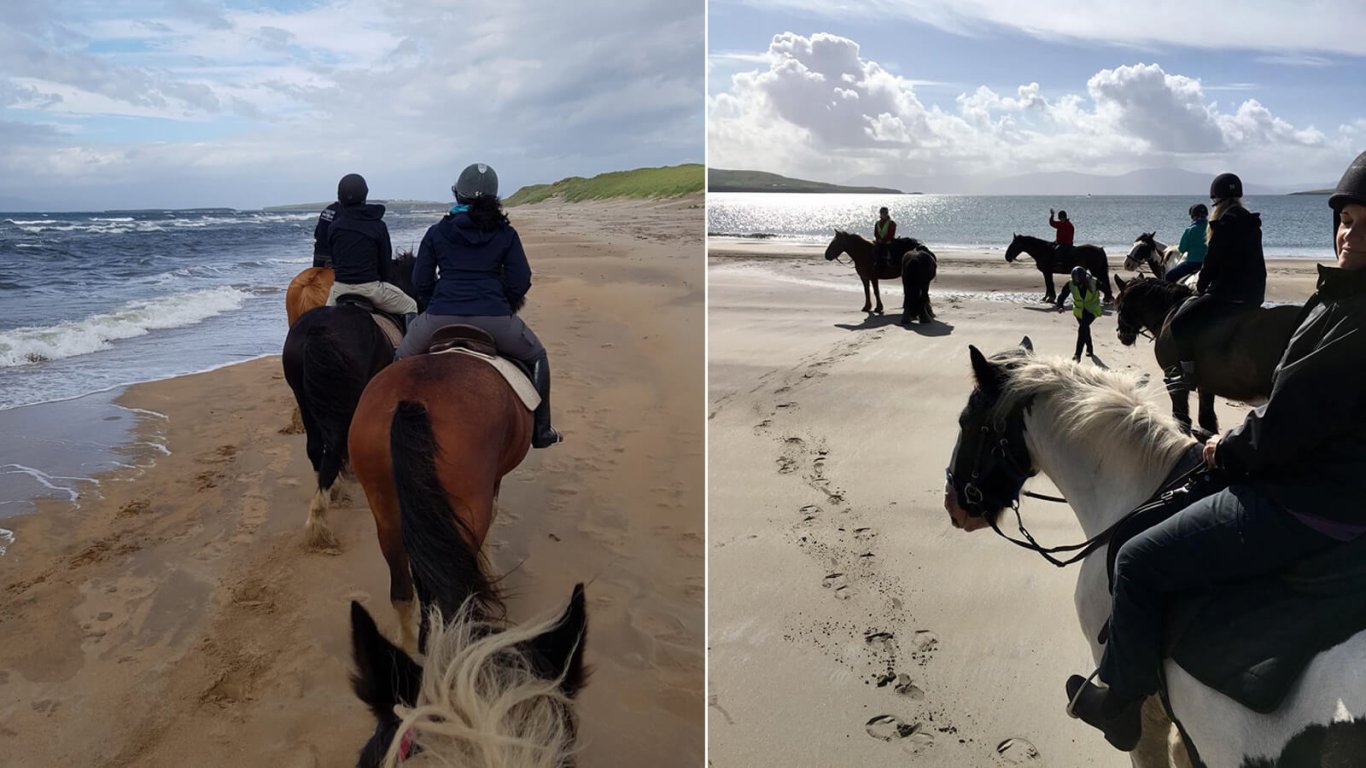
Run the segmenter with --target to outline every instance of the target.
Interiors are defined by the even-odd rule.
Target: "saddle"
[[[367,312],[395,349],[400,345],[404,334],[404,323],[401,317],[377,309],[370,299],[359,294],[342,294],[336,298],[336,306],[352,306]]]
[[[1221,585],[1177,597],[1166,610],[1164,624],[1164,649],[1166,654],[1197,680],[1263,715],[1276,710],[1314,657],[1366,628],[1366,536],[1298,562],[1289,570],[1234,585]],[[1209,472],[1197,472],[1181,487],[1165,491],[1116,528],[1108,551],[1107,570],[1113,592],[1115,556],[1124,542],[1193,503],[1227,487],[1225,480]],[[1199,460],[1198,445],[1179,464],[1173,475],[1179,476]],[[1099,639],[1103,644],[1108,638],[1108,622]]]
[[[497,352],[495,340],[489,333],[475,326],[463,324],[451,324],[440,328],[433,334],[428,347],[428,354],[462,354],[484,361],[495,369],[505,380],[521,400],[526,408],[533,411],[539,406],[541,399],[531,380],[531,371],[520,361],[501,356]]]

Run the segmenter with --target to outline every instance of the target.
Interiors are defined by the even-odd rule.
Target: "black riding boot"
[[[1141,736],[1142,726],[1141,713],[1142,699],[1120,703],[1108,688],[1102,688],[1090,683],[1083,676],[1073,675],[1067,680],[1066,689],[1069,700],[1068,713],[1101,730],[1108,742],[1121,751],[1129,752],[1135,749]]]
[[[534,422],[532,440],[532,447],[538,449],[547,447],[563,441],[563,437],[552,428],[550,414],[550,373],[547,359],[543,357],[535,361],[533,368],[533,383],[541,399],[540,403],[534,413]]]

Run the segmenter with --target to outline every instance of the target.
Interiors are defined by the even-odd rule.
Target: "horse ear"
[[[553,676],[564,674],[560,686],[565,695],[572,697],[585,685],[588,671],[583,662],[584,647],[586,643],[586,604],[583,584],[579,583],[574,587],[569,604],[555,626],[529,641],[531,651],[546,663],[545,670]]]
[[[1034,348],[1031,339],[1025,335],[1020,343],[1020,347],[1024,349],[1027,353],[1032,354],[1034,353]]]
[[[1124,281],[1120,275],[1116,274],[1114,277],[1115,282],[1120,291],[1123,291],[1126,285],[1125,281]]]
[[[410,707],[416,703],[423,670],[406,653],[387,640],[380,632],[372,617],[359,603],[351,601],[352,647],[356,669],[351,678],[353,690],[361,701],[365,703],[379,720],[393,719],[393,705],[400,703]]]
[[[974,346],[970,344],[969,348],[972,367],[978,388],[985,392],[993,394],[999,390],[1002,377],[1000,371]]]

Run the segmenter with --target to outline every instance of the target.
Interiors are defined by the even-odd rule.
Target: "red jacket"
[[[1057,230],[1055,240],[1056,243],[1061,244],[1072,245],[1074,237],[1074,227],[1070,220],[1056,220],[1050,214],[1049,224]]]
[[[883,226],[880,220],[875,223],[874,232],[875,230],[875,242],[878,243],[890,242],[895,239],[896,225],[895,221],[889,218],[886,223],[886,231],[879,234],[879,229]]]

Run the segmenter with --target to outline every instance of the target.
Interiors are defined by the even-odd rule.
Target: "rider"
[[[314,232],[314,246],[313,267],[322,268],[332,268],[330,245],[328,241],[328,233],[330,225],[340,207],[340,203],[334,201],[321,211]]]
[[[429,228],[420,245],[413,271],[413,286],[421,298],[429,300],[426,311],[414,321],[396,353],[396,359],[426,352],[435,330],[456,323],[477,326],[492,335],[499,353],[528,364],[541,402],[534,415],[533,448],[546,448],[564,439],[550,426],[550,375],[546,348],[518,315],[531,284],[531,272],[520,238],[501,208],[496,171],[482,162],[464,168],[452,189],[456,202],[446,217]]]
[[[382,218],[385,211],[384,205],[365,203],[369,188],[360,174],[348,174],[339,181],[338,200],[340,205],[326,230],[327,241],[335,274],[335,281],[327,299],[327,306],[335,305],[338,297],[344,294],[356,294],[369,299],[377,310],[404,316],[405,321],[410,321],[417,311],[417,303],[401,290],[388,282],[392,264],[389,232]]]
[[[1141,700],[1158,689],[1162,649],[1162,618],[1167,596],[1186,590],[1252,578],[1280,570],[1306,556],[1366,534],[1366,512],[1358,501],[1366,496],[1366,391],[1356,385],[1366,373],[1366,154],[1361,153],[1346,172],[1329,201],[1334,213],[1337,268],[1320,265],[1317,290],[1302,310],[1299,323],[1274,374],[1271,399],[1248,414],[1243,424],[1205,444],[1203,459],[1233,480],[1229,488],[1195,503],[1125,543],[1118,551],[1109,636],[1098,672],[1107,689],[1073,676],[1066,686],[1077,716],[1106,733],[1107,740],[1121,749],[1132,749],[1139,737]]]
[[[1057,211],[1055,220],[1055,210],[1050,208],[1049,225],[1055,229],[1055,250],[1062,254],[1065,249],[1071,250],[1074,243],[1074,226],[1065,211]]]
[[[1063,311],[1066,299],[1070,293],[1073,304],[1073,312],[1079,326],[1073,361],[1079,362],[1084,348],[1088,357],[1095,358],[1090,326],[1102,313],[1099,289],[1093,276],[1083,267],[1079,265],[1071,270],[1069,282],[1063,286],[1056,304],[1058,312]]]
[[[880,207],[879,212],[879,218],[874,227],[875,238],[874,245],[874,264],[877,271],[884,270],[890,261],[890,246],[895,238],[896,230],[896,222],[890,218],[888,207]]]
[[[1184,261],[1170,270],[1164,279],[1174,283],[1189,275],[1200,271],[1207,253],[1208,209],[1203,203],[1198,203],[1190,207],[1188,212],[1192,222],[1183,233],[1178,248],[1184,256]]]
[[[1195,327],[1223,316],[1259,307],[1265,298],[1266,270],[1262,246],[1259,214],[1249,212],[1242,204],[1243,185],[1238,176],[1225,172],[1214,179],[1210,192],[1213,208],[1209,218],[1208,247],[1198,280],[1197,296],[1180,306],[1170,321],[1170,332],[1179,354],[1180,368],[1166,371],[1167,381],[1190,387],[1195,386],[1194,353],[1191,343]]]

